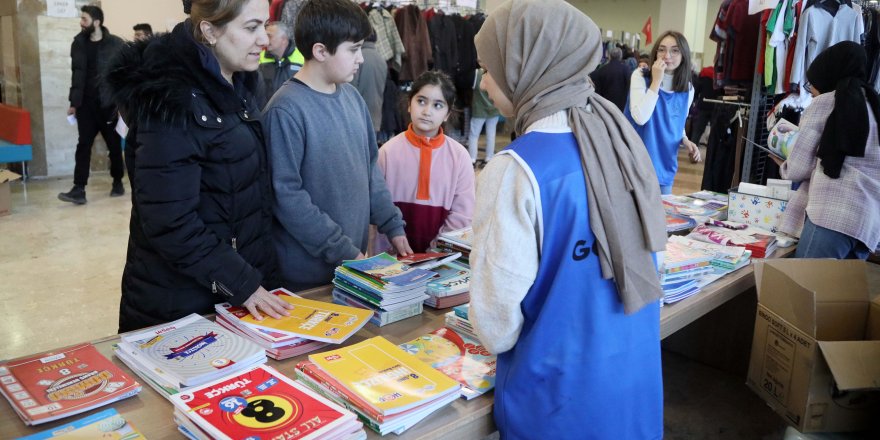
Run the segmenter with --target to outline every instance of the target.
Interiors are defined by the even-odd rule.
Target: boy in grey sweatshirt
[[[404,234],[404,223],[400,212],[393,203],[381,173],[376,164],[378,153],[374,131],[366,105],[357,90],[349,84],[362,61],[361,45],[372,29],[366,15],[355,3],[348,0],[310,0],[301,10],[295,30],[295,38],[306,60],[302,69],[275,94],[267,106],[263,118],[263,129],[268,147],[275,201],[273,230],[282,284],[293,291],[327,284],[332,280],[335,267],[346,259],[363,258],[367,247],[370,223],[377,225],[379,232],[388,235],[398,254],[407,255],[412,252]]]

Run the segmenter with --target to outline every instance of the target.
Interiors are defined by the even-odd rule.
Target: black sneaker
[[[79,205],[87,204],[85,189],[82,187],[75,185],[70,191],[66,193],[58,193],[58,199],[67,202],[73,203]]]
[[[114,180],[110,194],[111,197],[116,197],[123,196],[125,193],[125,189],[121,180]]]

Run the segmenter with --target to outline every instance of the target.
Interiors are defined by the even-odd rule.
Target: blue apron
[[[628,99],[624,114],[641,137],[646,147],[656,172],[660,186],[672,187],[678,166],[678,149],[682,139],[688,111],[689,92],[668,92],[661,89],[654,111],[648,121],[643,125],[639,125],[633,120],[630,110]]]
[[[635,314],[625,315],[614,282],[602,278],[599,260],[594,249],[595,237],[591,230],[585,183],[576,139],[572,133],[550,133],[532,132],[519,137],[503,154],[511,155],[533,174],[540,190],[542,230],[540,263],[536,279],[521,304],[524,321],[518,341],[512,349],[498,356],[494,416],[503,439],[660,439],[663,435],[663,402],[659,326],[659,302],[651,303]]]

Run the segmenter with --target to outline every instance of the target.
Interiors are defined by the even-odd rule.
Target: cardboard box
[[[21,176],[8,170],[0,170],[0,217],[11,214],[11,195],[10,182],[19,179]]]
[[[880,412],[880,339],[880,302],[870,303],[864,260],[778,259],[754,261],[758,301],[758,307],[747,382],[748,386],[767,402],[770,407],[801,432],[831,432],[864,430],[877,423]]]
[[[738,192],[736,188],[729,191],[728,210],[728,220],[744,223],[761,228],[774,233],[778,232],[778,227],[781,221],[782,215],[787,207],[788,201],[776,198],[742,193]]]

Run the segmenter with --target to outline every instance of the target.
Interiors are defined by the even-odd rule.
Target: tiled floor
[[[110,178],[105,173],[92,176],[88,191],[88,205],[76,206],[56,200],[57,193],[70,189],[70,179],[31,180],[27,184],[13,183],[13,215],[0,218],[0,303],[4,318],[0,322],[0,359],[6,359],[111,335],[116,333],[121,274],[124,262],[130,210],[130,196],[109,198]],[[781,439],[784,425],[743,383],[743,378],[728,374],[670,353],[664,353],[664,380],[667,386],[666,401],[667,439]],[[688,193],[699,189],[702,164],[692,165],[683,157],[674,193]],[[870,284],[880,286],[876,275]],[[499,146],[507,139],[499,136]],[[8,410],[0,403],[0,411]]]

